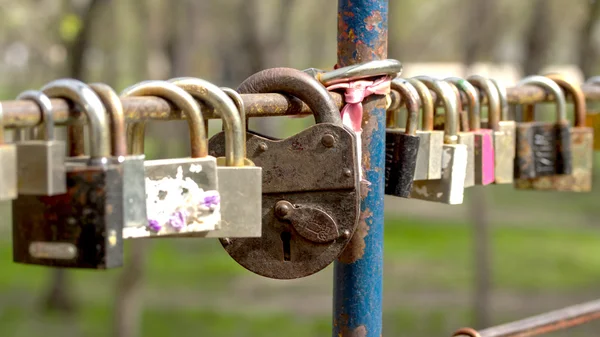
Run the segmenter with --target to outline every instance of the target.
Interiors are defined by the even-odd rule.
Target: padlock
[[[470,83],[480,90],[480,97],[482,93],[488,99],[487,110],[488,120],[481,123],[485,129],[489,129],[493,130],[494,159],[494,184],[503,184],[512,183],[514,179],[514,168],[516,136],[516,125],[514,121],[508,119],[507,115],[508,107],[506,96],[506,88],[493,80],[478,75],[474,75],[467,78]]]
[[[536,85],[551,91],[556,100],[557,122],[523,122],[517,123],[516,136],[515,183],[517,179],[526,179],[552,175],[572,174],[572,160],[569,122],[567,120],[564,94],[558,85],[547,77],[535,75],[527,77],[517,83],[517,87],[528,85]]]
[[[391,83],[391,88],[399,92],[408,112],[407,117],[406,125],[404,129],[399,128],[395,119],[395,111],[389,111],[390,117],[386,128],[385,194],[401,197],[408,198],[412,189],[420,140],[416,133],[417,129],[420,98],[414,87],[404,79],[396,78]]]
[[[443,100],[446,116],[445,120],[444,143],[442,151],[442,178],[438,180],[415,181],[413,184],[413,189],[411,193],[411,198],[449,204],[462,204],[464,196],[464,187],[467,164],[467,146],[463,144],[458,144],[459,121],[458,110],[458,100],[454,92],[449,83],[437,80],[432,80],[432,90]]]
[[[0,103],[0,161],[2,164],[0,175],[0,201],[6,201],[15,199],[17,196],[18,177],[17,176],[17,150],[15,144],[6,144],[4,136],[4,119],[2,105]]]
[[[199,105],[189,93],[172,83],[152,80],[141,82],[125,89],[121,94],[122,97],[137,96],[158,96],[169,101],[185,113],[188,121],[191,141],[191,157],[185,158],[150,160],[144,163],[146,197],[147,221],[143,226],[124,228],[124,238],[171,237],[207,236],[205,233],[219,228],[221,218],[220,199],[216,163],[216,158],[208,155],[208,147],[204,122]],[[130,153],[137,154],[144,153],[145,122],[137,122],[128,125],[127,131]]]
[[[450,82],[448,87],[456,98],[457,112],[459,115],[457,123],[465,122],[466,125],[459,126],[459,131],[457,135],[458,139],[458,144],[464,144],[467,148],[467,165],[465,173],[465,179],[464,188],[475,186],[475,168],[474,164],[475,158],[475,140],[474,134],[463,129],[467,125],[468,118],[466,117],[461,118],[460,115],[462,112],[462,105],[460,101],[460,93]],[[435,80],[427,76],[420,76],[416,78],[420,80],[431,90],[436,90],[434,83]],[[448,111],[447,109],[443,119],[444,121],[448,117]],[[444,122],[444,128],[446,128],[447,122]]]
[[[574,127],[570,129],[570,138],[572,162],[572,174],[566,175],[559,175],[545,176],[529,179],[520,179],[516,181],[515,187],[519,189],[551,190],[556,191],[579,192],[590,192],[592,188],[593,148],[593,143],[594,139],[593,128],[585,126],[586,106],[586,101],[585,96],[580,87],[565,79],[564,76],[557,74],[549,74],[544,76],[554,81],[567,93],[572,95],[575,109],[575,123]]]
[[[49,97],[39,91],[29,90],[20,94],[16,99],[21,99],[32,100],[37,104],[42,112],[42,120],[45,130],[44,140],[24,140],[15,142],[17,153],[18,162],[17,166],[18,170],[18,194],[25,195],[43,195],[50,196],[66,193],[66,170],[65,166],[66,154],[66,147],[65,142],[54,139],[54,125],[52,113],[52,107]]]
[[[88,117],[90,142],[90,158],[83,163],[79,161],[66,161],[67,193],[51,196],[20,195],[13,203],[13,258],[14,262],[59,267],[103,269],[121,266],[123,259],[122,230],[123,222],[123,173],[121,165],[114,164],[110,159],[109,138],[109,126],[107,120],[105,107],[91,88],[78,80],[70,79],[60,79],[43,86],[42,91],[50,97],[67,99],[79,107]]]
[[[469,130],[474,136],[474,183],[477,185],[489,185],[494,181],[495,175],[495,157],[493,141],[493,129],[481,129],[481,110],[478,90],[470,83],[464,79],[456,77],[451,77],[444,80],[455,85],[460,91],[465,93],[468,101],[468,126]]]
[[[596,111],[586,111],[586,126],[593,128],[594,132],[594,151],[600,151],[600,112]],[[587,85],[600,85],[600,76],[595,76],[588,79],[585,83]]]
[[[308,276],[321,270],[333,262],[344,249],[354,232],[360,215],[359,170],[359,161],[356,155],[356,140],[353,131],[344,126],[337,106],[325,88],[311,76],[296,69],[284,68],[274,68],[261,71],[251,76],[242,83],[238,89],[239,93],[263,93],[276,92],[292,95],[305,102],[314,113],[316,124],[293,136],[279,140],[248,131],[246,145],[249,159],[262,168],[262,236],[258,238],[240,238],[222,239],[221,243],[232,258],[248,270],[266,277],[278,279],[290,279]],[[222,132],[210,138],[210,154],[222,157],[225,153],[225,139]]]
[[[261,237],[262,217],[261,201],[262,195],[262,168],[256,166],[250,160],[246,158],[244,138],[245,130],[242,125],[240,113],[244,108],[242,98],[235,91],[227,93],[209,82],[196,78],[187,77],[168,80],[172,83],[183,89],[195,98],[212,107],[217,114],[222,117],[225,137],[225,157],[217,158],[218,189],[220,194],[221,220],[220,228],[207,233],[206,237],[230,238],[237,237]]]
[[[410,78],[406,81],[411,84],[417,91],[421,102],[422,114],[422,130],[417,130],[417,135],[420,138],[414,180],[433,180],[441,178],[441,165],[442,149],[444,141],[444,131],[434,130],[434,121],[435,107],[431,93],[427,86],[422,82],[415,78]]]

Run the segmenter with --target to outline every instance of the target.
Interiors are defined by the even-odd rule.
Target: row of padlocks
[[[178,78],[167,81],[145,81],[127,88],[119,95],[105,84],[86,84],[72,78],[53,81],[39,90],[25,91],[17,99],[34,101],[42,114],[42,124],[31,129],[31,139],[0,145],[1,166],[0,199],[13,201],[13,257],[15,262],[56,267],[105,269],[123,265],[123,239],[192,237],[219,238],[227,253],[246,269],[268,278],[287,279],[304,277],[322,270],[339,256],[352,237],[359,221],[361,189],[369,189],[369,181],[361,172],[362,149],[360,139],[363,99],[370,94],[388,95],[385,159],[385,193],[393,196],[460,205],[466,188],[477,185],[512,184],[518,189],[588,192],[591,188],[594,137],[581,88],[557,74],[525,77],[516,86],[539,86],[554,98],[557,122],[533,122],[531,105],[519,110],[520,121],[511,120],[506,89],[492,79],[476,76],[440,80],[424,76],[406,79],[400,77],[401,63],[387,59],[325,72],[315,69],[272,68],[253,74],[235,90],[220,87],[198,78]],[[128,120],[122,98],[157,96],[179,109],[189,124],[191,155],[187,158],[144,160],[144,120]],[[313,113],[316,124],[286,139],[277,139],[246,130],[246,109],[242,94],[279,93],[301,100]],[[64,99],[87,117],[90,150],[88,155],[66,151],[75,147],[54,139],[53,107],[50,99]],[[211,107],[223,121],[223,131],[209,138],[200,103]],[[565,95],[573,98],[576,124],[571,127],[567,118]],[[346,105],[341,110],[329,91],[344,91]],[[399,121],[400,106],[406,109],[406,121]],[[437,115],[438,102],[444,112]]]

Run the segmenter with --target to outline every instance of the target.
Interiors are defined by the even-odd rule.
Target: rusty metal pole
[[[349,245],[336,262],[334,268],[334,294],[333,337],[347,336],[378,337],[382,335],[383,239],[384,215],[384,185],[385,121],[386,100],[384,96],[374,95],[369,97],[363,102],[364,110],[362,125],[362,156],[363,178],[370,183],[361,185],[361,214],[358,227]],[[337,65],[341,67],[363,62],[387,58],[388,20],[388,0],[338,0],[338,58]]]

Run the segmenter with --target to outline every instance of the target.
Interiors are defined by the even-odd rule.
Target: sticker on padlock
[[[146,196],[147,222],[142,226],[124,228],[123,234],[124,238],[203,236],[208,232],[219,228],[221,219],[220,196],[218,190],[218,181],[216,165],[216,158],[208,155],[208,147],[204,122],[199,105],[189,93],[174,84],[164,81],[144,81],[125,89],[120,96],[158,96],[171,102],[186,114],[191,141],[191,157],[170,159],[147,160],[144,164]],[[144,154],[145,122],[137,122],[129,125],[127,130],[130,151],[134,154]]]
[[[459,117],[459,131],[457,135],[458,139],[458,144],[462,144],[466,146],[467,150],[467,158],[464,188],[475,186],[475,167],[474,163],[475,159],[475,135],[468,131],[468,116],[464,113],[462,108],[460,92],[453,84],[449,83],[449,87],[457,99],[457,106]],[[420,76],[416,78],[420,80],[431,90],[435,90],[432,78],[425,76]],[[446,120],[448,112],[446,110],[446,114],[444,114],[442,120]],[[462,117],[459,115],[461,114],[465,115]]]
[[[537,177],[572,173],[572,162],[570,128],[566,115],[566,105],[563,92],[555,82],[543,76],[528,76],[517,83],[517,87],[525,85],[536,85],[551,91],[556,100],[556,122],[523,122],[517,123],[516,136],[515,183],[518,187],[517,179],[528,179]]]
[[[432,180],[441,178],[441,167],[442,149],[444,141],[444,131],[434,130],[434,114],[435,108],[432,96],[427,86],[416,78],[411,78],[406,80],[417,90],[420,98],[422,110],[422,130],[417,130],[417,135],[420,138],[414,180]]]
[[[462,204],[464,196],[464,187],[467,164],[467,149],[465,144],[458,144],[459,119],[458,110],[458,100],[454,92],[449,83],[437,80],[432,80],[432,88],[436,94],[443,99],[445,110],[446,119],[444,139],[444,143],[442,151],[442,178],[438,180],[433,180],[415,181],[413,185],[413,189],[411,193],[411,198],[449,204]]]
[[[401,197],[408,198],[412,189],[420,140],[416,133],[417,129],[420,98],[414,87],[404,79],[396,78],[391,82],[391,88],[399,92],[408,111],[406,125],[404,129],[398,127],[395,117],[395,111],[388,111],[389,117],[387,122],[389,123],[386,128],[386,144],[385,179],[385,194]]]
[[[15,142],[17,151],[18,165],[18,193],[24,195],[43,195],[50,196],[66,193],[67,188],[65,163],[66,157],[66,145],[64,141],[59,141],[54,139],[54,125],[52,111],[52,107],[49,97],[39,91],[29,90],[20,94],[16,99],[25,99],[34,101],[40,108],[42,112],[42,122],[44,129],[44,140],[24,140]]]
[[[586,111],[586,126],[593,128],[594,134],[594,151],[600,151],[600,112],[596,111]],[[600,76],[595,76],[586,80],[585,85],[600,85]]]
[[[579,192],[590,192],[592,188],[593,148],[594,135],[592,127],[586,127],[585,122],[586,103],[585,96],[580,87],[565,79],[564,76],[557,74],[549,74],[544,76],[554,81],[567,93],[573,96],[575,111],[575,125],[570,130],[570,137],[572,161],[572,173],[567,175],[559,175],[545,176],[529,179],[523,179],[517,180],[516,187],[520,189],[551,190],[556,191]]]
[[[106,110],[101,101],[91,88],[82,82],[71,79],[60,79],[47,84],[41,91],[51,98],[62,98],[71,101],[85,113],[89,120],[90,155],[87,161],[71,161],[67,157],[66,168],[66,193],[52,196],[20,195],[13,203],[13,258],[14,262],[58,267],[103,269],[121,266],[123,259],[122,231],[123,223],[123,167],[110,161],[109,136],[109,125],[106,114]]]
[[[469,131],[473,134],[474,142],[473,155],[474,185],[489,185],[494,181],[495,175],[495,157],[493,141],[493,129],[481,129],[481,108],[478,90],[470,83],[464,79],[456,77],[450,77],[445,80],[454,84],[460,91],[465,93],[468,101],[468,123]]]
[[[359,163],[355,150],[356,142],[354,132],[343,125],[339,110],[326,89],[312,77],[298,70],[289,68],[273,68],[256,73],[244,81],[237,90],[241,93],[262,93],[277,92],[294,96],[306,103],[314,113],[316,124],[293,136],[279,140],[248,131],[246,145],[249,159],[262,169],[262,236],[258,238],[229,238],[220,240],[225,249],[234,260],[247,269],[262,276],[278,279],[290,279],[304,277],[318,272],[333,262],[340,254],[348,243],[356,228],[360,212],[359,203],[360,199],[358,173]],[[223,156],[226,150],[225,136],[222,131],[211,138],[209,151],[216,156]]]
[[[234,91],[227,90],[229,94],[216,86],[202,79],[186,77],[168,80],[183,89],[195,98],[213,108],[216,114],[222,116],[225,139],[225,157],[217,158],[218,191],[220,195],[221,219],[220,228],[207,232],[206,237],[228,238],[241,237],[261,237],[262,215],[261,203],[262,193],[262,168],[256,166],[246,158],[244,138],[246,123],[242,124],[240,113],[244,108],[241,96]],[[209,154],[211,150],[210,144],[212,138],[209,142]]]

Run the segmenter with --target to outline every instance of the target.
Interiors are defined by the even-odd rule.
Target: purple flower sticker
[[[157,220],[151,219],[149,219],[148,223],[148,227],[151,231],[158,232],[162,227]]]
[[[181,210],[174,213],[169,220],[169,222],[170,226],[177,230],[181,230],[186,224],[187,212]]]
[[[205,194],[202,204],[205,206],[210,208],[210,207],[219,205],[220,201],[220,197],[218,191],[206,191]]]

